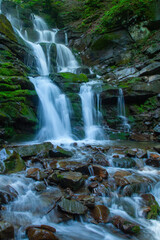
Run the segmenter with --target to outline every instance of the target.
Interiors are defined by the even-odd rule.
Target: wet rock
[[[79,202],[74,200],[69,200],[64,198],[58,205],[59,208],[63,211],[67,213],[79,215],[82,215],[86,213],[87,209],[88,208]]]
[[[36,191],[39,192],[44,191],[46,189],[46,185],[42,182],[39,183],[39,181],[36,185],[35,183],[35,187],[34,185]]]
[[[31,226],[26,229],[27,237],[28,235],[29,240],[58,240],[58,239],[54,234],[56,231],[57,230],[52,227],[45,225],[41,225],[39,226]]]
[[[41,153],[42,154],[43,152],[43,156],[48,156],[49,150],[52,150],[54,146],[53,145],[53,144],[49,142],[44,142],[46,143],[38,144],[29,145],[15,146],[11,148],[15,150],[15,151],[19,153],[19,155],[23,158],[28,158],[32,156],[35,156]]]
[[[0,190],[0,204],[7,204],[11,201],[15,200],[15,196],[6,191],[2,190]]]
[[[150,166],[156,167],[160,167],[160,154],[159,154],[155,152],[156,153],[149,153],[149,159],[146,160],[146,164]]]
[[[149,208],[145,208],[144,210],[145,216],[147,219],[157,219],[157,218],[160,213],[160,208],[156,200],[155,201],[155,197],[151,194],[142,194],[141,196],[145,203],[145,205]]]
[[[96,182],[92,182],[94,183],[89,184],[88,188],[91,192],[95,189],[93,188],[96,188],[98,187],[98,183]]]
[[[12,239],[10,240],[14,239],[14,227],[9,223],[4,221],[0,221],[0,239],[8,240]]]
[[[96,205],[92,211],[91,214],[94,219],[99,223],[107,223],[109,219],[109,216],[110,212],[108,208],[106,206],[102,205]]]
[[[57,148],[53,150],[53,149],[49,151],[49,156],[55,158],[59,158],[64,157],[65,158],[69,158],[73,156],[73,153],[70,151],[64,149],[58,146],[57,147]]]
[[[77,199],[79,201],[84,205],[89,208],[93,208],[95,204],[95,200],[94,196],[88,195],[79,195]]]
[[[28,168],[27,175],[26,177],[35,179],[35,180],[39,181],[43,180],[48,177],[48,174],[44,171],[43,171],[38,168],[30,168],[29,170]]]
[[[131,173],[127,171],[118,171],[114,174],[113,178],[114,176],[115,181],[117,186],[121,186],[122,187],[127,185],[128,183],[129,185],[128,179],[127,181],[126,177],[131,175]]]
[[[56,171],[48,177],[50,178],[48,179],[50,184],[55,183],[60,184],[61,187],[66,188],[68,187],[74,191],[78,190],[82,185],[83,187],[84,181],[82,174],[78,172],[71,172],[73,171],[65,172]]]
[[[130,158],[115,158],[114,157],[113,162],[115,166],[115,167],[126,168],[131,168],[136,166],[136,163],[134,159]]]
[[[4,149],[3,148],[0,152],[0,173],[7,173],[7,174],[19,172],[25,169],[25,164],[24,162],[18,153],[12,150]]]
[[[127,156],[130,157],[135,157],[137,152],[137,151],[136,147],[135,149],[129,149],[127,152]]]
[[[131,222],[119,216],[116,216],[112,218],[112,223],[115,227],[119,229],[125,233],[130,234],[138,234],[140,231],[140,226],[137,224]]]
[[[143,149],[138,149],[137,153],[136,154],[137,157],[140,158],[146,158],[147,156],[147,151]]]
[[[98,165],[92,165],[93,171],[95,176],[102,177],[100,178],[107,179],[108,177],[108,173],[105,168],[102,167]]]
[[[108,160],[107,160],[105,155],[102,153],[98,153],[94,155],[93,154],[93,158],[92,163],[94,164],[98,164],[102,166],[109,166],[109,164]]]

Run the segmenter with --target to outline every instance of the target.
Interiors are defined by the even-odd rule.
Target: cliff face
[[[24,63],[27,56],[28,49],[24,46],[18,43],[16,36],[9,21],[7,20],[5,16],[1,14],[0,17],[0,139],[4,139],[11,138],[17,134],[33,133],[37,124],[36,111],[36,104],[37,100],[36,93],[32,84],[27,77],[29,70]]]

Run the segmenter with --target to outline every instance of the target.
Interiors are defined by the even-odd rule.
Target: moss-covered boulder
[[[24,162],[18,153],[14,151],[5,149],[2,149],[0,152],[0,173],[8,173],[6,174],[15,173],[21,171],[25,169],[25,164]]]

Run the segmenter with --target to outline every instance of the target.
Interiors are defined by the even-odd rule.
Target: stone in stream
[[[23,160],[18,153],[12,150],[10,150],[3,148],[0,152],[0,173],[5,173],[7,174],[19,172],[25,169],[25,164]]]
[[[49,184],[51,184],[51,185],[55,183],[60,184],[61,187],[66,188],[68,187],[74,191],[78,190],[78,189],[84,185],[84,180],[82,174],[79,172],[71,172],[73,171],[65,172],[55,171],[54,173],[49,176],[48,181],[49,179]]]
[[[92,217],[99,223],[107,223],[109,220],[109,216],[110,212],[108,208],[106,206],[102,205],[96,205],[92,211],[91,212]]]
[[[55,236],[56,229],[52,227],[46,225],[42,225],[38,226],[34,225],[36,226],[30,226],[26,229],[26,233],[29,239],[30,240],[58,240],[59,238]]]
[[[41,170],[38,168],[31,168],[27,170],[27,176],[26,177],[35,179],[35,180],[39,181],[43,180],[48,177],[48,175],[45,171]]]
[[[101,177],[103,179],[107,179],[108,177],[108,173],[105,168],[104,168],[99,165],[92,165],[93,171],[95,176]]]
[[[146,164],[150,166],[156,167],[160,167],[160,153],[159,155],[156,151],[155,153],[153,152],[151,153],[149,153],[149,159],[146,160]]]
[[[41,153],[44,156],[48,156],[49,152],[50,149],[51,151],[54,147],[53,144],[49,142],[45,142],[45,143],[29,145],[14,146],[10,146],[7,148],[15,150],[22,158],[28,158],[34,156],[35,156]]]
[[[126,168],[131,168],[136,166],[136,163],[134,159],[130,158],[125,157],[127,158],[115,158],[114,157],[113,162],[115,166],[115,167]]]
[[[149,219],[157,219],[157,218],[160,213],[160,207],[155,199],[155,197],[151,194],[141,194],[141,196],[144,202],[147,207],[148,208],[144,208],[144,213],[146,218]]]
[[[88,195],[79,195],[77,199],[79,201],[87,207],[89,208],[93,208],[95,205],[95,200],[94,196]]]
[[[87,209],[88,208],[81,203],[77,201],[73,200],[69,200],[64,198],[58,205],[58,206],[60,209],[61,210],[67,213],[79,215],[84,215],[86,213]]]
[[[139,225],[129,221],[119,216],[114,216],[111,221],[114,226],[119,229],[125,233],[130,234],[138,234],[140,231],[140,227]]]
[[[59,158],[64,157],[65,158],[69,158],[73,156],[73,153],[70,151],[64,149],[58,146],[57,147],[56,149],[51,149],[49,152],[49,156],[55,158]]]
[[[13,240],[14,238],[14,227],[9,223],[4,221],[0,221],[0,239],[7,240]]]

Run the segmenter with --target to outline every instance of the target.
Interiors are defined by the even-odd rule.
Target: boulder
[[[27,176],[25,177],[36,179],[34,180],[41,181],[45,179],[49,176],[48,175],[45,171],[43,171],[38,168],[31,168],[27,170]]]
[[[60,157],[65,158],[69,158],[73,156],[73,153],[70,151],[64,149],[58,146],[57,147],[56,149],[49,150],[49,156],[55,158],[62,158]]]
[[[103,179],[107,179],[108,178],[108,174],[107,170],[99,165],[92,165],[93,171],[95,176],[101,177]]]
[[[29,240],[57,240],[60,239],[53,234],[57,231],[52,227],[44,225],[39,225],[41,226],[31,226],[26,229],[27,237],[28,235]]]
[[[93,208],[95,204],[95,200],[94,196],[88,195],[79,195],[77,198],[78,202],[79,201],[84,205],[89,208]]]
[[[9,223],[4,221],[0,221],[0,239],[5,239],[3,240],[7,239],[5,240],[10,240],[14,239],[14,227]]]
[[[73,171],[65,172],[55,171],[54,173],[49,176],[48,181],[49,179],[49,184],[55,183],[60,184],[61,187],[66,188],[68,187],[74,191],[78,190],[82,185],[83,187],[84,181],[82,174],[79,172],[71,172]]]
[[[0,173],[7,173],[7,174],[19,172],[25,169],[25,164],[23,160],[18,153],[12,150],[10,150],[3,148],[0,152]]]
[[[33,156],[35,156],[41,153],[44,156],[48,156],[49,152],[49,150],[52,150],[54,146],[53,145],[53,144],[49,142],[45,142],[45,143],[29,145],[25,145],[15,146],[7,147],[12,149],[19,153],[19,155],[23,158],[29,158]]]
[[[160,145],[156,145],[155,147],[154,145],[154,149],[159,153],[160,153]]]
[[[91,212],[92,217],[99,223],[107,223],[109,220],[109,216],[110,212],[108,208],[106,206],[102,205],[96,205],[92,211]]]
[[[131,222],[130,221],[123,218],[119,216],[114,216],[112,219],[112,223],[115,227],[119,229],[125,233],[129,234],[133,234],[134,235],[139,233],[140,231],[140,226],[138,224]]]
[[[156,151],[155,153],[153,152],[148,154],[150,155],[147,157],[150,157],[146,160],[146,164],[150,166],[156,167],[160,167],[160,153],[159,155]]]
[[[67,213],[79,215],[82,215],[86,213],[87,209],[88,208],[81,203],[77,201],[73,200],[69,200],[64,198],[58,205],[58,206],[60,209],[61,210]]]
[[[159,205],[155,199],[155,197],[151,194],[141,194],[141,196],[144,202],[147,207],[147,208],[144,209],[145,217],[148,219],[157,219],[157,218],[160,213],[160,209]]]
[[[115,166],[115,167],[126,168],[131,168],[136,166],[136,163],[134,159],[130,158],[115,158],[114,157],[113,162]]]

